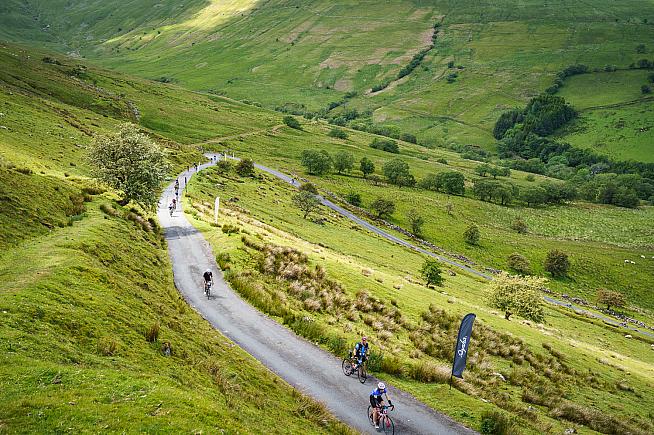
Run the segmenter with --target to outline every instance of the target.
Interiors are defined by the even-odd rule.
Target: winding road
[[[364,433],[376,433],[366,418],[368,396],[377,380],[372,378],[365,384],[344,376],[341,370],[341,361],[334,356],[296,335],[288,329],[260,312],[242,299],[228,286],[218,268],[213,252],[201,233],[191,225],[179,207],[170,217],[167,207],[174,195],[173,183],[163,192],[158,211],[158,218],[164,230],[173,269],[175,285],[187,302],[218,330],[291,385],[325,404],[337,418]],[[475,432],[428,407],[407,393],[389,386],[389,394],[397,408],[391,414],[395,422],[396,432],[400,434],[474,434]],[[202,272],[208,268],[214,271],[215,282],[212,299],[208,300],[201,290]],[[189,180],[196,172],[192,170],[180,174],[178,179]],[[200,165],[200,170],[210,167],[212,163]]]

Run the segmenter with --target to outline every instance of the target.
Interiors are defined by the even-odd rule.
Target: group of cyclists
[[[388,392],[386,386],[383,382],[379,382],[376,388],[372,390],[369,396],[370,405],[371,405],[373,413],[373,421],[376,429],[379,429],[380,412],[384,404],[384,396],[387,401],[390,408],[394,410],[394,406],[388,395]],[[356,361],[352,368],[355,369],[359,366],[365,363],[368,358],[368,352],[369,344],[366,336],[363,336],[360,342],[357,342],[353,350],[353,354]]]
[[[170,215],[171,216],[172,216],[177,207],[177,204],[179,196],[179,192],[180,186],[179,179],[176,179],[174,186],[175,194],[175,196],[172,200],[168,207]]]

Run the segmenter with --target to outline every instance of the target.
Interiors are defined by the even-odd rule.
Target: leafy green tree
[[[494,166],[496,167],[490,167],[489,174],[494,178],[501,176],[507,177],[510,176],[510,169],[506,167],[500,167]]]
[[[547,194],[546,190],[542,187],[538,186],[529,186],[521,188],[520,199],[523,201],[530,207],[540,205],[545,203],[547,199]]]
[[[322,150],[321,151],[315,150],[303,150],[301,157],[301,164],[306,167],[309,174],[320,175],[327,173],[332,168],[332,159],[326,151]]]
[[[536,322],[541,322],[545,320],[544,311],[541,293],[544,290],[546,281],[542,278],[536,277],[530,277],[512,276],[504,273],[495,276],[491,282],[489,300],[490,305],[505,312],[505,319],[510,320],[511,315],[515,314]]]
[[[463,236],[466,243],[473,245],[478,245],[480,238],[480,232],[479,227],[475,224],[470,224],[464,232]]]
[[[605,304],[607,307],[607,309],[611,309],[611,307],[615,307],[620,308],[626,306],[626,300],[623,294],[619,292],[615,291],[608,290],[603,288],[597,289],[597,296],[598,304]]]
[[[555,249],[549,251],[546,257],[544,265],[544,269],[549,272],[554,276],[565,276],[569,270],[570,266],[570,262],[567,254],[559,250]]]
[[[383,218],[392,215],[395,211],[395,205],[392,201],[386,200],[382,198],[379,198],[372,202],[370,206],[375,212],[379,218]]]
[[[339,151],[334,154],[333,161],[334,167],[338,174],[340,174],[343,172],[349,172],[353,168],[354,160],[354,156],[350,152],[346,151]]]
[[[293,196],[293,202],[303,213],[303,218],[306,219],[310,214],[318,209],[320,203],[315,195],[308,191],[304,190],[305,191],[301,191]]]
[[[243,158],[238,162],[236,166],[236,170],[237,174],[243,177],[249,177],[253,176],[255,171],[254,162],[249,158]]]
[[[375,172],[375,166],[373,162],[368,158],[367,157],[363,157],[360,162],[360,169],[363,174],[364,178],[371,174]]]
[[[368,145],[372,148],[396,154],[399,153],[399,148],[397,142],[393,140],[389,139],[374,138],[372,142]]]
[[[340,128],[336,127],[333,127],[328,134],[328,136],[344,140],[348,138],[348,135],[346,131]]]
[[[301,130],[302,129],[300,124],[298,120],[294,117],[289,115],[285,116],[284,115],[283,121],[287,126],[292,128]]]
[[[507,263],[510,268],[523,275],[527,275],[531,273],[531,266],[529,260],[524,256],[518,253],[514,252],[515,253],[510,254],[507,259]]]
[[[159,190],[170,168],[164,150],[160,147],[146,135],[140,132],[134,124],[123,124],[118,133],[98,137],[89,148],[89,157],[93,170],[94,177],[122,193],[121,205],[125,205],[132,200],[146,208],[153,208],[158,202]]]
[[[358,193],[354,192],[350,192],[345,196],[345,200],[350,204],[354,206],[359,207],[362,205],[361,195]]]
[[[415,184],[415,180],[411,174],[408,163],[400,159],[393,159],[385,163],[383,167],[383,172],[388,181],[392,184],[400,186],[407,186]]]
[[[417,139],[415,135],[408,133],[403,133],[400,135],[400,139],[407,142],[415,144],[417,143]]]
[[[493,168],[488,164],[484,163],[475,167],[475,173],[483,177],[486,177],[492,170]]]
[[[443,284],[444,279],[441,275],[442,272],[440,266],[439,262],[430,258],[426,258],[421,269],[421,274],[426,283],[428,287],[436,285],[439,286]]]
[[[407,219],[411,227],[411,231],[415,236],[420,237],[422,234],[422,227],[424,224],[424,219],[419,213],[417,209],[412,209],[407,212]]]

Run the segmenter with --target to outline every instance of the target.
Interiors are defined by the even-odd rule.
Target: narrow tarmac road
[[[217,266],[214,253],[200,232],[193,227],[179,207],[170,217],[167,207],[174,196],[173,183],[163,192],[158,211],[158,218],[164,230],[173,269],[175,285],[190,305],[222,333],[293,386],[325,404],[337,418],[364,433],[376,433],[367,419],[368,396],[377,380],[371,377],[365,384],[358,383],[358,379],[344,376],[341,370],[341,361],[332,355],[298,336],[280,324],[260,312],[239,297],[225,282]],[[472,434],[476,433],[428,407],[408,394],[390,386],[389,393],[396,409],[391,415],[395,422],[396,434]],[[210,301],[202,292],[202,272],[207,269],[214,271],[215,283]],[[192,170],[178,175],[180,180],[189,180],[196,172]],[[200,166],[201,171],[212,164],[208,163]]]

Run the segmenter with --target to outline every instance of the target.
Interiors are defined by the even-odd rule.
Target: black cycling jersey
[[[212,280],[212,272],[204,272],[203,276],[205,281],[208,282]]]

